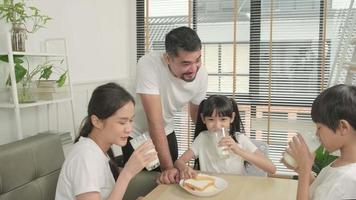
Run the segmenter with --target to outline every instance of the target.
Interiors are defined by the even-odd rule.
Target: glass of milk
[[[141,135],[129,141],[134,149],[136,149],[150,138],[150,137],[145,134],[141,134]],[[145,167],[148,171],[150,171],[156,168],[160,165],[159,160],[157,155],[156,154],[156,159],[148,163]],[[155,152],[155,148],[153,148],[146,153],[148,153]]]
[[[302,132],[304,133],[300,133],[300,134],[303,138],[310,152],[312,153],[316,151],[320,145],[320,142],[318,138],[315,133],[309,132]],[[295,168],[299,165],[298,164],[294,158],[289,154],[286,152],[285,151],[283,158],[284,161],[291,166]]]
[[[225,130],[223,127],[222,129],[217,131],[216,133],[215,131],[216,142],[217,142],[216,146],[217,148],[217,152],[219,156],[219,157],[224,158],[230,157],[229,156],[229,152],[228,147],[224,146],[219,146],[218,144],[221,140],[222,139],[226,136]]]

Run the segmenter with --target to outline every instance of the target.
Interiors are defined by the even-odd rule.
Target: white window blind
[[[194,28],[198,33],[202,41],[202,60],[209,73],[208,95],[219,93],[235,98],[239,106],[245,127],[246,134],[251,138],[266,141],[270,148],[270,157],[277,166],[279,174],[293,174],[279,162],[281,155],[291,138],[299,131],[314,131],[314,126],[310,117],[311,104],[316,96],[329,85],[340,81],[329,81],[330,77],[342,78],[341,59],[348,59],[353,55],[345,44],[351,33],[355,37],[355,6],[352,0],[222,0],[137,0],[137,37],[138,43],[137,50],[139,58],[145,52],[153,50],[164,50],[164,38],[166,33],[173,28],[184,25]],[[188,119],[187,107],[175,118],[180,155],[186,150],[191,142],[194,126]]]

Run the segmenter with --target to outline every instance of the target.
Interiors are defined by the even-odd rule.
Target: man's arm
[[[191,118],[194,123],[195,124],[196,124],[197,118],[198,116],[199,118],[198,114],[199,116],[198,111],[199,105],[196,105],[190,102],[189,105],[189,110]]]
[[[160,98],[160,95],[143,94],[139,94],[142,102],[143,107],[145,111],[148,124],[149,132],[158,154],[162,171],[168,169],[173,168],[173,164],[168,145],[168,143],[165,132],[163,122],[162,110]]]

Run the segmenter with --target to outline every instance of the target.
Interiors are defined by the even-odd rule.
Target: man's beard
[[[200,68],[200,67],[198,68],[193,78],[189,79],[187,79],[183,76],[185,75],[183,74],[179,77],[172,72],[174,71],[172,71],[170,66],[168,63],[168,68],[171,73],[174,77],[178,78],[186,82],[193,82],[195,79]]]

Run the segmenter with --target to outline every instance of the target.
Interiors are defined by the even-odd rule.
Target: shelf
[[[19,104],[19,108],[25,108],[37,106],[52,104],[57,103],[67,102],[71,101],[71,98],[64,98],[66,99],[61,99],[45,101],[39,101],[32,103],[23,103]],[[15,104],[11,103],[0,103],[0,108],[15,108]]]
[[[22,55],[27,56],[44,57],[65,57],[65,55],[63,54],[48,53],[34,52],[12,52],[14,56],[15,55]],[[0,55],[7,55],[10,53],[6,52],[0,52]]]

